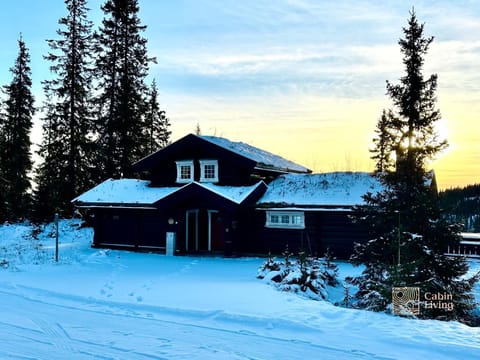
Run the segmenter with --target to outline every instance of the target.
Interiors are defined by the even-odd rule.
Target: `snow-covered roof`
[[[282,157],[242,142],[235,142],[222,137],[208,136],[200,136],[201,138],[230,151],[257,162],[257,168],[264,169],[276,169],[284,171],[307,173],[311,172],[309,169],[286,159]]]
[[[150,205],[180,189],[177,187],[148,187],[150,181],[134,179],[109,179],[93,188],[74,199],[72,202],[77,203],[87,203],[91,204],[95,203],[102,204],[127,204]]]
[[[195,183],[201,186],[235,203],[240,204],[258,187],[265,182],[260,181],[254,185],[248,186],[221,186],[210,183]]]
[[[192,182],[181,187],[149,187],[150,181],[134,179],[109,179],[74,199],[72,202],[76,204],[88,204],[88,206],[151,206],[155,203],[172,194],[195,184],[238,204],[242,203],[263,181],[251,186],[221,186],[209,183]]]
[[[310,174],[286,174],[280,176],[269,184],[266,192],[262,198],[257,202],[258,206],[310,206],[326,206],[330,207],[339,206],[348,206],[359,205],[364,203],[362,196],[368,192],[374,193],[381,190],[381,186],[378,180],[369,173],[361,172],[331,172],[333,173]]]

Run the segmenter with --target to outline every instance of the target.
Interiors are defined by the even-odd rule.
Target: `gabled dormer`
[[[224,138],[211,136],[199,136],[191,134],[146,157],[132,166],[133,171],[143,173],[143,177],[151,181],[152,186],[170,186],[187,184],[191,182],[212,183],[220,185],[245,186],[253,184],[261,180],[268,181],[283,173],[311,173],[311,170],[271,153],[241,142],[234,142]]]
[[[219,169],[218,160],[214,159],[200,159],[198,160],[179,160],[175,161],[176,165],[176,183],[181,184],[189,183],[197,180],[197,178],[199,182],[214,183],[219,183]],[[199,175],[195,173],[196,168],[199,172]],[[198,161],[198,164],[195,163]]]
[[[175,161],[176,165],[176,183],[182,184],[187,183],[193,182],[194,180],[194,161],[192,160],[178,160],[180,161]]]

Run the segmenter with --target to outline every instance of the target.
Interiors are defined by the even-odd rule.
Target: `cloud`
[[[264,94],[274,92],[298,92],[310,94],[334,93],[342,97],[358,97],[361,93],[365,96],[384,94],[385,79],[389,79],[391,74],[399,74],[401,70],[401,60],[397,46],[391,45],[361,46],[346,46],[324,45],[320,46],[304,46],[295,48],[278,46],[239,52],[234,49],[202,49],[177,52],[162,56],[155,68],[159,72],[173,75],[176,74],[182,78],[181,84],[190,85],[189,89],[217,93],[221,93],[228,89],[234,97],[240,92]]]
[[[290,139],[300,142],[307,155],[295,154],[296,149],[287,148],[294,157],[309,166],[322,170],[329,170],[328,165],[332,160],[322,152],[328,147],[328,154],[335,154],[335,162],[340,168],[347,156],[356,163],[368,158],[368,149],[372,131],[382,109],[391,105],[385,94],[385,81],[398,82],[405,70],[397,41],[402,35],[412,4],[393,0],[381,2],[344,0],[334,2],[307,0],[220,2],[205,1],[191,10],[185,28],[180,17],[174,15],[163,28],[173,32],[162,34],[155,52],[159,63],[151,68],[164,94],[166,109],[171,112],[176,134],[192,131],[198,121],[206,132],[220,134],[279,152]],[[439,170],[454,169],[460,173],[463,159],[478,159],[478,135],[475,116],[480,98],[480,73],[479,8],[475,2],[462,1],[458,2],[420,0],[414,5],[419,22],[425,22],[425,34],[436,36],[425,62],[424,75],[438,74],[438,106],[447,119],[454,145],[447,156],[452,161],[442,160]],[[467,129],[474,139],[469,141],[460,129]],[[441,183],[446,184],[446,178],[440,178]],[[478,172],[474,169],[468,169],[471,174]],[[259,131],[251,132],[252,125]]]

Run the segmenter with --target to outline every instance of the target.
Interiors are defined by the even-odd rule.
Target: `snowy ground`
[[[410,359],[478,359],[480,352],[480,328],[471,328],[455,322],[409,320],[389,315],[336,307],[329,302],[308,300],[293,294],[280,292],[254,277],[264,259],[252,258],[231,259],[196,257],[168,257],[161,255],[90,249],[91,229],[78,229],[75,223],[65,221],[61,223],[59,262],[54,261],[54,238],[45,236],[49,229],[36,240],[30,238],[31,227],[26,226],[0,226],[0,359]],[[340,263],[341,276],[359,271],[346,263]],[[472,269],[480,269],[480,263],[472,261]],[[339,290],[333,297],[342,295]]]

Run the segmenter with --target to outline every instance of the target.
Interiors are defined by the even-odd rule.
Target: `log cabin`
[[[315,174],[309,169],[279,156],[242,142],[236,142],[220,137],[189,134],[132,165],[132,174],[136,174],[136,178],[109,179],[71,201],[75,206],[89,211],[93,217],[94,237],[92,246],[149,251],[169,251],[175,254],[223,254],[227,256],[274,253],[279,254],[288,246],[293,253],[302,250],[317,255],[323,255],[328,247],[337,258],[349,258],[355,242],[367,241],[367,233],[351,222],[350,217],[353,207],[362,203],[362,195],[379,187],[377,180],[368,173],[342,172]]]

